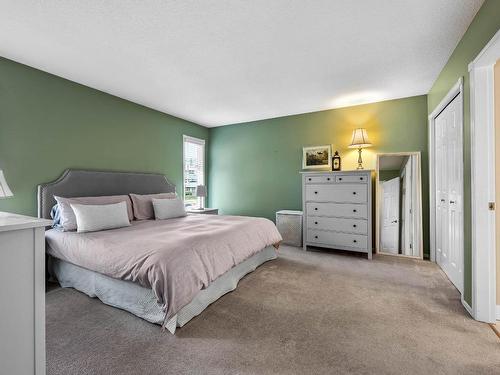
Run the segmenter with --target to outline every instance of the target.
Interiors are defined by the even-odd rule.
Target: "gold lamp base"
[[[362,170],[364,169],[362,165],[362,148],[358,148],[358,165],[357,170]]]

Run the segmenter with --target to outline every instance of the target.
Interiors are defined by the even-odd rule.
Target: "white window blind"
[[[183,154],[184,196],[184,201],[186,206],[198,206],[198,200],[196,196],[196,187],[199,185],[205,185],[205,140],[184,135],[183,148]]]

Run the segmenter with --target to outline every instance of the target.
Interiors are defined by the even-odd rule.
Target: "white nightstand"
[[[186,209],[186,212],[190,214],[205,214],[218,215],[218,209],[216,208],[210,208],[196,209],[188,208],[190,209]]]
[[[8,213],[0,212],[0,254],[1,258],[0,267],[0,300],[2,304],[0,311],[0,337],[2,349],[0,352],[1,374],[31,374],[44,375],[46,370],[45,357],[45,239],[44,234],[46,226],[52,225],[52,221]]]

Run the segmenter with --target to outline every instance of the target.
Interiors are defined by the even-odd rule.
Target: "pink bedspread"
[[[166,321],[192,300],[201,289],[205,288],[218,277],[269,245],[277,245],[282,239],[274,224],[269,219],[237,216],[197,215],[190,215],[186,217],[166,220],[148,220],[135,222],[129,227],[90,233],[63,232],[55,229],[46,231],[46,239],[49,246],[48,252],[53,256],[82,267],[114,278],[136,282],[145,287],[152,288],[158,300],[166,311]]]

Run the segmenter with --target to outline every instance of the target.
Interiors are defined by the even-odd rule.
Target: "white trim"
[[[435,120],[438,116],[450,103],[458,95],[460,95],[460,105],[463,115],[463,77],[460,77],[456,83],[436,107],[429,116],[428,136],[429,170],[429,217],[430,253],[430,259],[432,262],[436,262],[436,224],[435,211],[436,213],[435,200],[435,163],[434,159],[435,155]],[[462,114],[462,142],[463,140],[463,126],[464,120]],[[463,218],[460,226],[464,227]],[[462,173],[464,169],[463,160],[462,161]],[[463,154],[463,141],[462,143],[462,156]],[[462,174],[462,186],[463,184],[463,172]],[[462,255],[464,255],[464,251],[462,249]],[[462,189],[462,198],[463,196],[463,187]],[[464,266],[462,263],[462,270]]]
[[[474,319],[490,323],[496,322],[496,277],[495,212],[488,209],[488,202],[495,202],[495,143],[494,104],[494,83],[493,66],[500,57],[500,30],[469,65],[470,83],[471,143],[471,197],[472,219],[472,308]]]
[[[186,135],[183,135],[182,152],[182,199],[184,202],[185,192],[185,170],[184,166],[185,158],[185,151],[184,146],[186,141],[192,143],[197,144],[203,146],[204,158],[203,162],[204,166],[203,179],[204,179],[203,184],[206,185],[207,178],[206,171],[207,166],[206,161],[206,140]],[[208,191],[207,196],[203,198],[201,198],[201,202],[204,207],[206,201],[208,197]]]
[[[466,310],[471,316],[472,317],[474,317],[472,308],[464,299],[463,294],[461,297],[461,302],[464,307]]]
[[[453,87],[452,87],[446,95],[436,107],[433,111],[429,116],[429,121],[435,119],[454,98],[461,92],[463,92],[463,77],[460,77]]]
[[[500,305],[496,305],[496,320],[500,320]]]
[[[189,141],[189,142],[197,144],[202,145],[204,146],[206,142],[204,139],[202,139],[186,135],[183,135],[183,141]]]
[[[472,62],[468,66],[468,71],[470,72],[479,65],[489,65],[487,62],[486,64],[483,62],[491,61],[495,61],[499,59],[498,51],[500,47],[498,43],[500,39],[500,31],[499,29],[492,38],[485,46]]]

